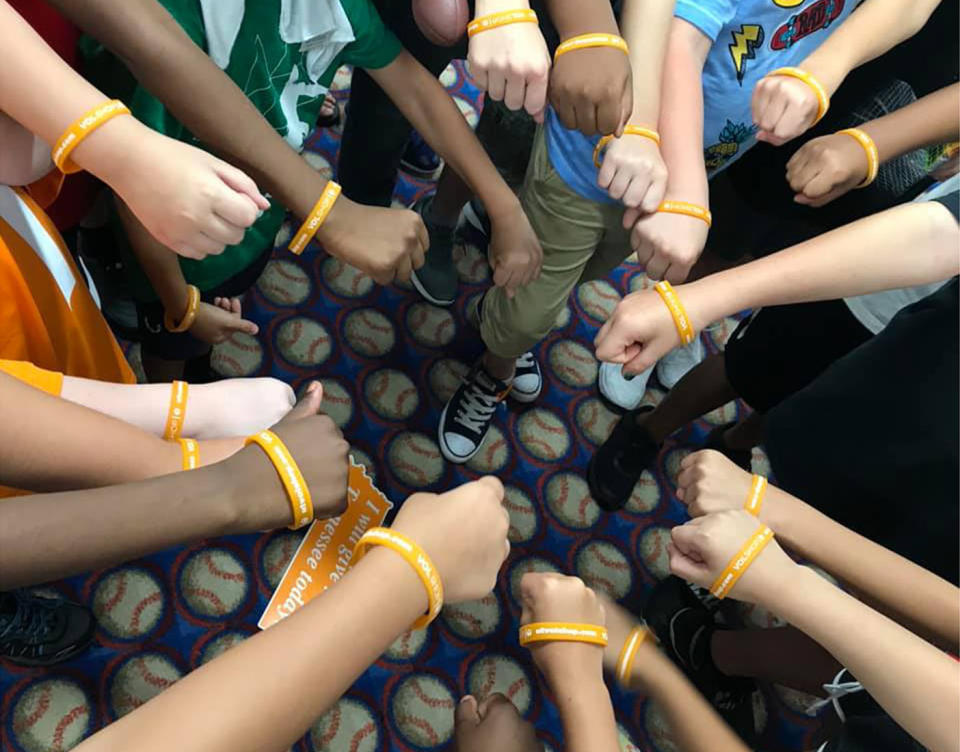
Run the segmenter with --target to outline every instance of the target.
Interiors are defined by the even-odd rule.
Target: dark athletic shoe
[[[643,471],[652,466],[658,456],[661,444],[655,441],[643,427],[636,424],[635,417],[652,411],[653,407],[648,405],[625,414],[618,423],[610,436],[592,457],[588,466],[587,478],[592,498],[606,511],[617,511],[626,505]]]
[[[498,408],[510,391],[510,386],[488,374],[479,363],[471,371],[442,411],[439,429],[439,445],[442,453],[448,461],[458,464],[467,463],[480,449]]]
[[[752,679],[725,676],[717,669],[711,655],[712,635],[720,628],[715,621],[713,615],[684,581],[674,576],[670,576],[656,585],[643,609],[643,618],[657,637],[662,648],[671,659],[688,677],[727,722],[751,748],[755,748],[759,727],[754,704],[760,702],[758,687]]]
[[[533,352],[528,351],[515,360],[515,373],[510,394],[512,398],[521,403],[529,403],[535,401],[542,392],[543,384],[543,375],[538,361]],[[480,295],[472,315],[476,318],[472,321],[479,330],[482,322],[484,295]],[[472,317],[468,311],[468,319]]]
[[[419,178],[429,180],[435,178],[443,166],[443,161],[423,139],[420,134],[413,131],[400,161],[400,168],[409,174]]]
[[[488,215],[483,205],[478,199],[474,198],[469,201],[465,206],[462,212],[462,216],[466,223],[486,239],[490,238],[492,231],[492,226]]]
[[[703,448],[717,451],[723,454],[742,469],[748,472],[752,472],[752,451],[732,449],[727,446],[724,440],[724,433],[736,424],[734,421],[720,426],[716,427],[710,431],[707,437]]]
[[[452,256],[455,229],[430,222],[427,218],[433,199],[433,195],[428,195],[416,202],[412,208],[420,215],[428,232],[430,244],[423,266],[412,273],[412,282],[416,290],[430,303],[440,306],[451,306],[455,301],[458,290],[459,278]]]
[[[83,606],[58,598],[49,598],[37,596],[21,590],[0,594],[0,657],[18,665],[44,667],[67,661],[87,649],[93,639],[96,624],[91,612]]]

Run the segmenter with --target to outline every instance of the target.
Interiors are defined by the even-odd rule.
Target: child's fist
[[[667,169],[656,142],[646,137],[634,134],[625,134],[610,142],[604,153],[597,181],[599,186],[607,191],[612,199],[622,202],[626,207],[635,208],[646,214],[654,213],[665,195],[667,183]]]
[[[586,135],[621,135],[624,127],[633,110],[632,76],[628,57],[619,50],[607,47],[581,49],[556,58],[550,79],[549,98],[561,122],[566,128],[579,131]]]
[[[819,100],[813,89],[803,81],[787,76],[779,75],[763,77],[755,86],[751,102],[753,121],[758,129],[756,136],[758,141],[764,141],[776,146],[782,145],[805,132],[814,124],[819,110]]]
[[[787,163],[786,180],[796,193],[795,202],[819,208],[841,196],[864,181],[868,174],[869,164],[865,151],[856,139],[844,134],[832,134],[811,140],[798,150]]]
[[[568,622],[605,626],[604,608],[595,593],[578,578],[552,573],[526,573],[521,580],[520,587],[522,607],[521,625],[537,622]],[[600,646],[570,642],[545,642],[531,644],[531,653],[538,666],[551,683],[563,677],[573,680],[598,678],[602,674],[603,650]]]
[[[668,546],[671,571],[677,576],[706,588],[710,588],[732,559],[757,530],[760,523],[746,511],[736,510],[715,513],[705,517],[699,517],[673,529],[671,542]],[[730,592],[731,596],[745,602],[761,603],[787,580],[792,569],[797,566],[783,551],[775,540],[771,540],[743,573]]]
[[[445,602],[458,602],[479,599],[490,593],[495,585],[500,568],[510,549],[507,533],[509,528],[509,516],[503,505],[504,491],[502,483],[494,477],[487,476],[440,495],[425,493],[414,494],[405,501],[391,527],[418,543],[430,556],[443,583]]]
[[[691,516],[698,517],[721,511],[742,509],[748,498],[752,482],[752,475],[744,471],[721,453],[713,450],[704,450],[688,455],[681,463],[681,469],[677,481],[677,497],[686,505]]]
[[[637,254],[638,261],[645,266],[648,277],[653,280],[664,279],[674,284],[684,282],[702,252],[706,242],[709,226],[700,219],[686,215],[663,212],[641,215],[639,210],[628,208],[624,215],[624,227],[631,228],[631,246]]]

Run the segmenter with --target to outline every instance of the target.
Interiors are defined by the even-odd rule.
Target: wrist
[[[529,9],[529,4],[528,0],[477,0],[475,11],[475,18],[504,11]]]
[[[493,195],[485,195],[480,197],[483,203],[485,209],[493,224],[503,218],[509,218],[516,215],[518,211],[522,212],[522,207],[518,198],[504,183],[503,187],[486,193]]]
[[[425,613],[428,607],[428,598],[423,584],[413,567],[397,553],[383,546],[372,546],[360,561],[354,563],[353,570],[359,570],[363,567],[368,567],[375,572],[377,581],[387,585],[386,591],[390,593],[390,607],[398,617],[402,617],[401,622],[405,631],[420,616]]]
[[[710,276],[699,280],[674,287],[675,292],[684,308],[695,332],[699,333],[710,324],[723,318],[726,314],[723,296],[718,289],[716,285],[711,283]]]
[[[798,564],[788,557],[784,557],[787,561],[786,565],[776,572],[771,572],[758,594],[757,603],[786,621],[793,624],[793,617],[797,608],[809,607],[808,595],[812,577],[821,582],[826,582],[807,567]]]
[[[831,97],[835,93],[854,66],[850,64],[839,50],[831,50],[829,54],[824,55],[818,50],[803,61],[798,67],[814,77]]]
[[[143,180],[143,174],[139,169],[136,155],[151,148],[143,142],[155,134],[131,116],[121,116],[108,121],[89,134],[72,152],[71,160],[105,182],[119,194],[123,194],[123,188],[129,180]]]
[[[768,483],[759,518],[772,529],[781,543],[789,544],[791,537],[792,518],[797,499]]]
[[[555,701],[562,711],[568,706],[573,705],[580,707],[601,701],[608,696],[602,672],[602,663],[596,670],[592,670],[580,662],[571,661],[564,663],[557,661],[543,671],[554,697]],[[594,650],[601,651],[597,646]]]

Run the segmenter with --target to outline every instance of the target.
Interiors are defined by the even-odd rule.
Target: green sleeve
[[[353,28],[355,39],[345,50],[341,58],[342,62],[369,69],[378,69],[386,66],[395,60],[403,48],[396,36],[385,26],[372,2],[368,0],[341,0],[341,4],[349,19]]]

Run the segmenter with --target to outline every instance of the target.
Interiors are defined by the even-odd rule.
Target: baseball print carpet
[[[575,574],[615,598],[641,602],[654,582],[668,573],[666,546],[670,528],[686,518],[672,491],[678,464],[712,426],[732,420],[741,408],[732,402],[667,442],[654,472],[645,474],[626,510],[614,515],[603,513],[589,497],[584,475],[589,456],[610,431],[617,417],[598,398],[592,337],[623,295],[648,284],[641,268],[624,264],[608,280],[585,284],[574,292],[553,333],[537,349],[546,382],[542,398],[521,410],[514,403],[501,410],[482,453],[464,468],[443,461],[435,439],[440,410],[481,350],[465,311],[490,282],[485,257],[467,236],[456,248],[462,293],[455,307],[443,310],[426,303],[408,286],[383,287],[313,245],[299,258],[284,250],[292,230],[288,221],[277,238],[275,256],[245,302],[245,314],[261,326],[257,338],[238,335],[215,351],[213,365],[226,376],[275,376],[299,389],[315,377],[324,383],[326,409],[352,443],[354,455],[396,505],[416,490],[441,491],[491,472],[506,483],[513,548],[495,592],[480,601],[447,607],[430,628],[402,636],[294,747],[302,752],[418,752],[447,749],[452,739],[454,707],[461,695],[503,692],[533,722],[549,751],[563,748],[560,719],[525,650],[517,645],[517,583],[524,572],[549,570]],[[89,734],[141,705],[180,677],[257,632],[256,624],[301,535],[279,531],[205,541],[55,584],[47,588],[91,606],[100,624],[95,645],[84,656],[49,670],[23,669],[0,663],[0,749],[27,752],[67,750]],[[813,749],[818,723],[804,714],[802,697],[778,687],[765,687],[761,711],[765,749],[804,750]],[[645,696],[611,689],[624,750],[674,750],[658,709]],[[468,120],[475,122],[481,96],[457,63],[441,78]],[[321,131],[309,141],[307,157],[317,169],[331,174],[340,138],[338,131]],[[432,186],[402,176],[397,199],[408,205]],[[702,334],[709,351],[720,347],[734,324],[731,319]],[[743,611],[744,622],[767,627],[773,619],[755,609]],[[341,104],[349,95],[349,71],[343,70],[334,87]],[[759,472],[766,462],[758,451],[754,459]],[[652,388],[647,397],[654,402],[663,394]]]

